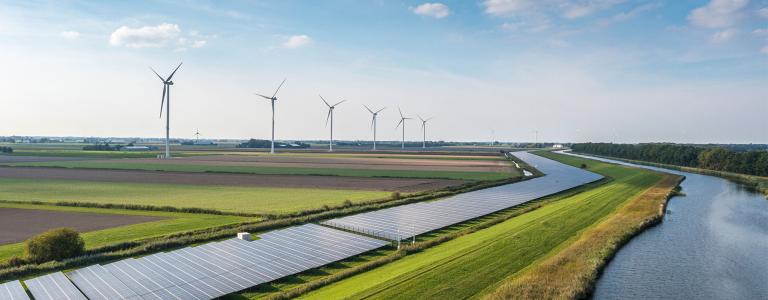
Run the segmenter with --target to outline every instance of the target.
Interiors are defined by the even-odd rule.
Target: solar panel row
[[[37,300],[88,300],[68,278],[61,272],[57,272],[51,274],[24,281],[32,296]]]
[[[601,179],[600,175],[567,165],[526,152],[518,152],[513,154],[547,175],[517,183],[461,194],[439,201],[416,203],[324,221],[323,224],[392,240],[400,240],[489,214],[501,210],[581,185]]]
[[[17,279],[16,281],[8,282],[0,284],[0,299],[15,300],[28,300],[29,298],[27,294],[21,284]]]
[[[314,224],[306,224],[263,234],[258,241],[247,241],[232,239],[136,258],[129,258],[102,266],[95,265],[73,271],[68,274],[69,280],[60,272],[26,281],[36,299],[85,299],[84,295],[91,299],[212,299],[343,259],[387,245],[387,242]],[[53,284],[50,280],[54,278],[58,280],[65,280],[82,297],[65,298],[66,292],[58,292],[47,297]]]

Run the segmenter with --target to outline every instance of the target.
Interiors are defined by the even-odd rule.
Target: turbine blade
[[[164,103],[166,96],[166,92],[167,86],[168,85],[164,84],[162,97],[161,104],[160,116],[158,117],[162,118],[162,115]]]
[[[417,117],[423,122],[425,122],[423,118],[419,115],[417,113]]]
[[[374,114],[374,113],[370,108],[365,105],[363,105],[370,113]]]
[[[150,67],[150,68],[153,72],[153,73],[157,75],[159,79],[163,82],[165,82],[165,81],[155,70]]]
[[[254,93],[255,95],[260,96],[268,100],[271,100],[271,98],[267,96],[261,94],[255,93]]]
[[[371,125],[371,129],[375,128],[374,127],[374,124],[376,119],[375,117],[376,116],[372,117]]]
[[[400,121],[397,125],[396,128],[399,128],[402,123],[403,123],[405,119],[403,118],[402,117]]]
[[[347,101],[348,100],[343,100],[333,105],[333,107],[334,107],[342,103]]]
[[[330,108],[331,106],[320,94],[319,96],[324,103]]]
[[[184,62],[180,63],[172,73],[171,73],[166,81],[170,81],[176,72],[180,67],[183,63]]]
[[[386,107],[384,107],[382,108],[375,112],[378,113],[384,110]]]
[[[331,115],[332,111],[333,110],[329,109],[328,112],[325,125],[327,128],[328,122],[329,120]]]
[[[401,118],[403,118],[403,114],[399,106],[398,105],[398,110],[400,114]]]
[[[288,78],[285,78],[278,87],[274,93],[272,97],[273,98],[275,97],[281,87],[282,87],[284,83],[287,79]]]

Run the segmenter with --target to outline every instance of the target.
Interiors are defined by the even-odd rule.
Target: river
[[[663,223],[640,234],[622,248],[607,266],[597,283],[593,299],[768,299],[768,202],[762,194],[750,190],[739,184],[717,177],[633,164],[611,160],[589,157],[590,158],[677,174],[686,176],[686,180],[681,184],[684,195],[670,200]]]

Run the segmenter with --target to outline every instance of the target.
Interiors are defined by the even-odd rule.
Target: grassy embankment
[[[10,163],[4,164],[10,166],[45,167],[78,168],[135,170],[169,171],[174,172],[202,172],[235,173],[274,175],[306,175],[329,176],[360,177],[405,178],[448,179],[482,181],[500,180],[518,175],[516,170],[510,167],[508,172],[480,172],[458,171],[400,170],[354,169],[322,168],[280,167],[246,166],[223,166],[196,164],[184,164],[144,163],[116,160],[108,160],[106,161],[67,161],[45,162]]]
[[[356,298],[407,299],[423,297],[436,298],[457,298],[478,297],[493,291],[504,279],[549,256],[573,243],[581,232],[610,215],[629,200],[634,199],[662,180],[664,175],[649,171],[624,167],[554,154],[548,155],[562,160],[587,164],[590,170],[609,176],[613,180],[599,187],[575,195],[565,196],[536,210],[483,230],[457,238],[369,271],[332,284],[307,295],[307,298],[320,299]]]
[[[181,208],[201,208],[229,212],[263,214],[271,214],[290,213],[310,209],[343,204],[346,199],[353,203],[387,198],[392,193],[381,191],[347,190],[324,189],[216,186],[170,184],[122,183],[58,180],[0,179],[0,201],[45,202],[49,203],[64,202],[166,206]]]
[[[249,220],[255,221],[259,218],[231,216],[182,213],[109,209],[74,207],[51,206],[24,204],[0,203],[0,207],[6,208],[39,209],[68,212],[100,213],[105,214],[151,216],[167,218],[161,220],[83,233],[82,236],[86,244],[87,250],[113,244],[150,238],[178,232],[195,230],[243,222]],[[13,256],[20,256],[23,252],[23,243],[0,245],[0,264]]]
[[[699,168],[687,167],[665,164],[643,161],[604,156],[597,155],[586,153],[577,153],[584,155],[600,157],[642,165],[664,168],[681,171],[706,175],[721,177],[729,180],[747,185],[754,188],[763,193],[768,197],[768,177],[765,177],[750,175],[720,171]]]

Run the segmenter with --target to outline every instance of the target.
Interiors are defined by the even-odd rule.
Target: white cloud
[[[485,7],[485,12],[491,15],[500,16],[508,16],[512,15],[528,10],[534,6],[534,2],[527,0],[487,0],[482,3]]]
[[[155,26],[148,26],[133,28],[127,26],[123,26],[119,28],[112,33],[109,41],[112,46],[120,46],[132,48],[163,47],[169,45],[178,40],[181,30],[178,24],[172,24],[165,23]]]
[[[285,48],[297,48],[301,47],[306,46],[312,43],[312,39],[309,36],[305,35],[296,35],[289,37],[283,44],[284,49]]]
[[[728,41],[738,34],[738,31],[734,29],[725,29],[727,30],[718,31],[712,34],[710,41],[713,43],[723,43]]]
[[[743,8],[748,4],[749,0],[711,0],[707,5],[694,9],[688,17],[688,20],[694,25],[707,28],[723,28],[728,27],[736,23],[741,17]]]
[[[659,2],[652,2],[654,3],[649,3],[638,6],[626,12],[621,12],[599,22],[599,24],[604,26],[609,25],[615,23],[626,21],[632,19],[641,14],[650,11],[663,7],[663,3]]]
[[[60,36],[60,37],[71,40],[74,40],[79,38],[81,34],[79,32],[75,31],[64,31],[59,34]]]
[[[446,17],[451,14],[449,7],[444,4],[440,3],[424,3],[412,9],[415,14],[436,18],[438,19]]]
[[[763,18],[768,18],[768,7],[764,7],[766,8],[762,8],[757,11],[758,16],[762,17]]]
[[[192,41],[191,47],[194,48],[200,48],[204,47],[207,43],[207,41],[205,40],[197,40],[193,42]]]
[[[752,31],[752,34],[759,37],[768,36],[768,28],[762,29],[761,27],[760,29],[756,29]]]

